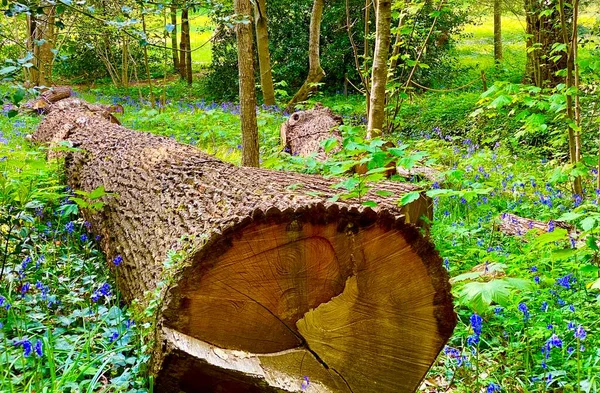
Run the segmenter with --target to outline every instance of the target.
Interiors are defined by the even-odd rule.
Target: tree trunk
[[[146,74],[149,91],[149,97],[152,109],[154,108],[156,103],[155,102],[153,88],[151,75],[148,55],[147,44],[143,46],[144,62],[146,70]],[[142,26],[144,35],[147,39],[148,36],[146,26],[146,21],[144,13],[142,9]]]
[[[189,9],[187,8],[182,9],[182,13],[181,20],[182,18],[180,49],[180,59],[179,66],[181,78],[186,81],[190,86],[192,83],[192,75],[191,52],[190,27],[189,26]]]
[[[159,282],[165,283],[158,301],[156,345],[151,359],[157,392],[301,392],[308,383],[307,391],[357,393],[414,392],[452,332],[456,322],[447,274],[434,247],[407,219],[429,212],[430,199],[423,197],[401,209],[396,203],[397,197],[416,187],[394,182],[380,183],[377,188],[392,192],[394,197],[383,197],[372,191],[365,197],[378,203],[376,209],[368,208],[355,199],[332,202],[334,181],[322,177],[233,166],[171,139],[133,131],[108,122],[89,110],[78,108],[77,99],[71,99],[70,105],[57,105],[42,122],[32,139],[52,146],[64,141],[79,149],[56,152],[64,157],[65,172],[71,188],[89,192],[101,186],[113,194],[101,197],[104,207],[98,212],[83,211],[94,232],[102,236],[100,244],[109,261],[120,255],[123,262],[115,268],[117,284],[126,302],[137,298],[146,304],[145,292],[155,290]],[[178,250],[169,264],[164,264],[170,250]]]
[[[557,71],[567,69],[567,53],[558,51],[551,54],[554,44],[563,42],[558,1],[560,0],[549,0],[549,4],[546,0],[525,0],[526,27],[527,39],[526,43],[527,53],[526,72],[525,79],[536,86],[541,87],[552,87],[565,82],[561,76],[557,75]],[[566,14],[566,19],[569,20],[572,14],[570,7],[563,7]],[[552,10],[552,14],[548,15],[542,13]],[[571,5],[573,0],[567,0],[566,4]]]
[[[126,88],[129,87],[129,51],[128,38],[124,33],[122,36],[122,59],[121,78],[121,82],[122,86]]]
[[[28,38],[27,42],[28,50],[33,54],[32,65],[28,74],[28,81],[31,86],[41,86],[50,84],[52,79],[52,67],[54,56],[52,52],[56,40],[55,29],[55,6],[47,3],[42,3],[43,9],[43,14],[39,15],[32,14],[27,16],[28,32]],[[40,46],[37,42],[43,42]]]
[[[565,4],[563,0],[559,0],[559,6],[560,18],[563,41],[566,47],[567,57],[567,72],[565,80],[566,84],[566,103],[569,152],[571,164],[575,165],[581,160],[580,153],[579,121],[574,103],[572,89],[576,89],[575,94],[578,94],[578,87],[575,83],[576,48],[578,44],[577,36],[577,21],[579,1],[573,0],[572,8],[569,7],[573,16],[571,24],[571,30],[567,28]],[[581,176],[575,176],[573,184],[573,193],[582,197],[584,197]]]
[[[307,78],[305,82],[287,105],[286,111],[291,112],[293,111],[295,104],[306,100],[312,92],[316,90],[318,84],[325,75],[325,73],[320,64],[320,28],[322,17],[324,4],[324,0],[314,0],[310,22],[309,45],[309,70]]]
[[[255,167],[259,167],[259,157],[258,134],[256,114],[256,100],[254,70],[254,57],[252,29],[251,24],[245,23],[237,23],[235,30],[237,39],[239,76],[239,96],[242,139],[242,165],[246,166]],[[235,14],[251,19],[252,10],[249,0],[235,0]]]
[[[172,54],[173,68],[175,72],[179,72],[179,59],[177,47],[178,47],[177,38],[177,9],[175,5],[171,5],[170,9],[170,13],[171,23],[174,27],[171,33],[170,32],[171,40]]]
[[[259,62],[261,86],[264,104],[270,106],[275,105],[275,97],[270,58],[268,34],[268,21],[266,13],[266,0],[258,0],[255,4],[254,9],[256,34],[257,50]]]
[[[502,14],[502,0],[494,0],[494,58],[496,63],[499,63],[502,59],[503,56],[502,51],[502,30],[501,26]]]
[[[376,11],[376,36],[374,57],[371,81],[371,89],[370,106],[368,116],[367,138],[380,136],[382,132],[385,115],[385,103],[388,66],[387,67],[388,56],[391,38],[391,0],[379,0]]]

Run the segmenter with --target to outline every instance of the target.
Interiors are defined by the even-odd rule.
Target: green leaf
[[[366,201],[362,203],[362,205],[370,207],[377,207],[378,203],[374,201]]]
[[[420,197],[420,192],[416,191],[415,191],[407,193],[400,198],[399,203],[400,206],[404,206],[416,200]]]
[[[375,191],[375,195],[376,194],[383,197],[389,197],[394,195],[394,192],[389,191],[385,190],[379,190]]]
[[[586,239],[586,244],[590,249],[594,251],[598,251],[599,250],[598,243],[597,245],[598,239],[594,236],[588,236]]]
[[[586,218],[580,222],[581,228],[585,231],[589,231],[594,228],[594,227],[596,223],[596,217],[588,217]]]
[[[565,213],[556,220],[558,221],[572,221],[576,220],[584,215],[583,213],[582,213],[569,212]]]
[[[7,66],[9,67],[5,67],[1,69],[0,70],[0,75],[5,75],[10,74],[18,70],[18,67],[14,66]]]
[[[488,105],[492,108],[500,109],[505,106],[511,103],[512,99],[508,96],[504,95],[500,95]]]
[[[555,228],[555,230],[551,232],[547,232],[540,235],[534,241],[536,245],[543,245],[555,242],[560,240],[564,240],[568,237],[568,233],[566,229],[562,228]]]
[[[105,188],[103,185],[101,185],[89,193],[88,198],[91,199],[97,199],[105,195],[106,195]]]

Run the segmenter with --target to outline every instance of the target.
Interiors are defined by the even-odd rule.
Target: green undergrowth
[[[25,138],[35,127],[39,119],[27,116],[7,117],[5,111],[0,116],[0,385],[0,392],[147,392],[147,382],[143,372],[147,356],[136,318],[120,300],[110,269],[97,244],[102,240],[94,235],[94,229],[78,215],[78,205],[71,200],[73,193],[65,184],[59,166],[46,162],[45,151],[29,143]]]

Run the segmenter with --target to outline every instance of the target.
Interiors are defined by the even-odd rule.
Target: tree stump
[[[432,243],[413,224],[422,215],[431,215],[431,202],[426,196],[400,209],[396,198],[416,188],[402,183],[384,182],[377,189],[391,191],[395,197],[382,197],[373,190],[363,199],[378,202],[373,209],[354,199],[332,202],[332,181],[322,177],[233,166],[172,139],[136,132],[108,121],[99,113],[74,104],[52,107],[32,139],[52,145],[65,140],[77,149],[61,152],[70,187],[89,192],[101,186],[113,194],[101,198],[105,204],[101,212],[83,211],[94,232],[102,236],[101,247],[110,261],[120,254],[123,262],[117,268],[117,285],[126,300],[141,299],[162,281],[169,284],[163,288],[152,365],[156,392],[414,392],[450,336],[456,323],[447,274]],[[178,250],[184,261],[165,268],[168,250]]]

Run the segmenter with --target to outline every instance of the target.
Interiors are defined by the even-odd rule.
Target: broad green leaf
[[[406,194],[401,197],[399,201],[400,206],[403,206],[408,204],[416,200],[420,197],[420,193],[418,191],[414,191]]]

